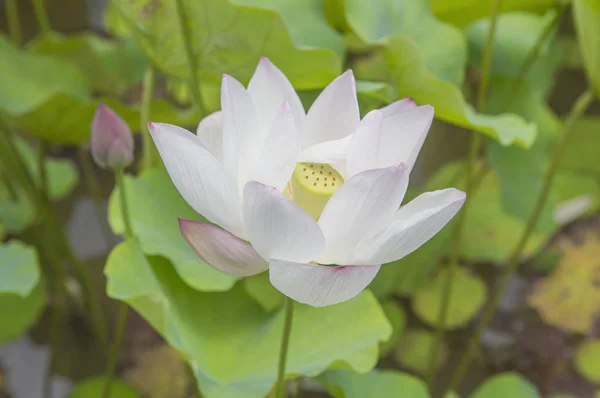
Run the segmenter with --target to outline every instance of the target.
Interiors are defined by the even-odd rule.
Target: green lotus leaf
[[[235,282],[236,278],[216,270],[203,262],[182,237],[179,229],[178,218],[182,218],[208,222],[203,217],[199,215],[187,204],[173,185],[164,167],[159,167],[152,169],[146,170],[137,177],[125,177],[125,183],[127,200],[133,229],[140,243],[143,252],[149,255],[160,255],[172,261],[177,272],[184,282],[195,289],[203,291],[220,291],[229,290]],[[114,231],[120,234],[124,232],[120,203],[119,190],[115,189],[112,194],[109,203],[109,221]]]
[[[40,273],[37,254],[34,248],[17,241],[11,241],[7,243],[0,244],[0,285],[0,331],[0,345],[17,337],[29,328],[38,318],[45,304],[45,296],[43,283],[40,279]]]
[[[298,30],[294,30],[291,38],[284,19],[274,11],[236,5],[221,0],[203,0],[199,1],[183,0],[185,22],[190,31],[192,53],[197,62],[199,80],[219,83],[223,73],[231,74],[244,83],[248,82],[261,56],[266,56],[285,73],[297,89],[311,89],[324,87],[341,72],[341,59],[329,48],[309,48],[304,45],[298,46],[295,40],[306,41],[306,35],[299,39]],[[121,29],[125,23],[139,45],[162,72],[182,78],[189,78],[189,68],[175,2],[155,2],[147,0],[112,0],[112,13],[117,15]],[[333,36],[329,29],[329,39],[319,37],[304,29],[317,42],[330,41]],[[314,6],[305,15],[311,22],[316,20],[309,14],[316,10]],[[321,34],[327,28],[320,23]],[[275,8],[288,7],[271,3]]]
[[[187,359],[192,367],[202,394],[208,398],[263,398],[275,383],[284,314],[283,309],[269,313],[247,295],[242,286],[238,285],[229,291],[208,293],[194,290],[181,280],[168,261],[161,257],[145,257],[136,241],[130,240],[119,244],[110,254],[105,270],[108,280],[108,293],[110,297],[126,302],[144,317],[174,347]],[[370,292],[366,291],[351,300],[334,306],[316,308],[296,303],[287,366],[287,375],[315,376],[328,368],[351,368],[360,372],[367,372],[375,366],[378,356],[378,343],[390,337],[391,328],[378,302]],[[356,315],[360,313],[360,322],[356,322]]]

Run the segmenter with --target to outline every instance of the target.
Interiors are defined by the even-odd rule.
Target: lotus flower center
[[[298,163],[295,168],[292,180],[291,189],[292,198],[295,203],[310,214],[313,218],[318,219],[324,208],[328,200],[343,183],[344,181],[340,174],[334,168],[327,164],[309,163]]]

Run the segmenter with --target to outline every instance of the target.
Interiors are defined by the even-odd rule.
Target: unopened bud
[[[126,122],[116,113],[110,108],[101,102],[97,109],[92,123],[91,132],[91,150],[94,161],[102,168],[117,170],[128,166],[133,162],[134,156],[134,141],[132,133]]]

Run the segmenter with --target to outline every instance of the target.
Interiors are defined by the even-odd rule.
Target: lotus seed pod
[[[315,219],[319,218],[323,210],[329,199],[344,182],[343,178],[334,168],[327,164],[307,163],[298,163],[295,169],[292,181],[292,193],[294,202],[303,209]]]

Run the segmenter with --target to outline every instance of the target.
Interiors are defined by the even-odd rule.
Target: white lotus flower
[[[433,119],[433,107],[427,106],[417,107],[411,99],[402,100],[380,110],[371,111],[360,121],[354,78],[351,71],[342,74],[323,91],[306,114],[296,93],[287,78],[264,57],[246,89],[231,76],[224,76],[221,95],[222,110],[207,117],[198,125],[197,136],[177,126],[150,123],[150,131],[174,185],[189,204],[213,224],[180,219],[182,235],[204,261],[220,271],[237,276],[248,276],[269,270],[271,283],[281,292],[297,301],[315,306],[331,305],[353,298],[372,281],[382,264],[391,262],[410,254],[441,230],[459,210],[465,199],[465,193],[452,188],[423,194],[400,208],[410,173]]]

